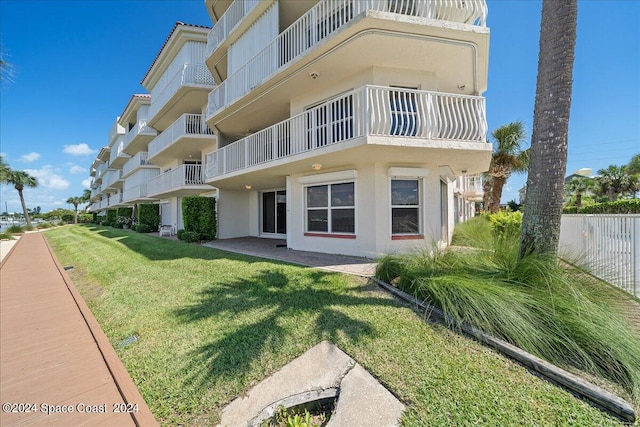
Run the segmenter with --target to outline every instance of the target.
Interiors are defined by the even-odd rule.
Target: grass
[[[536,355],[561,366],[578,369],[614,382],[624,390],[626,397],[640,407],[640,338],[619,312],[610,295],[615,292],[610,287],[568,265],[532,255],[517,263],[518,231],[495,241],[488,222],[485,218],[478,218],[458,228],[455,243],[475,247],[475,250],[434,252],[405,256],[387,256],[380,264],[378,274],[384,280],[396,282],[398,286],[423,298],[440,308],[453,319],[453,324],[468,323],[488,333],[502,338]],[[635,310],[640,309],[640,304],[630,305]]]
[[[77,225],[44,232],[63,265],[75,265],[69,273],[112,343],[157,419],[164,425],[216,425],[225,405],[323,339],[337,345],[367,369],[407,406],[402,422],[403,426],[496,425],[564,425],[597,426],[620,425],[615,419],[532,374],[524,368],[441,325],[427,323],[413,311],[363,279],[244,256],[142,234],[108,228]],[[139,341],[121,349],[114,344],[135,334]]]

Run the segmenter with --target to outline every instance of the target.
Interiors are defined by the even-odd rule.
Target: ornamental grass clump
[[[616,382],[631,395],[636,407],[640,407],[640,339],[617,311],[606,294],[604,286],[594,278],[571,266],[532,254],[518,262],[519,227],[514,227],[514,218],[502,213],[502,217],[478,218],[456,229],[455,242],[476,248],[460,250],[453,248],[445,252],[434,250],[408,255],[392,255],[384,257],[378,266],[377,275],[380,279],[390,282],[443,310],[453,327],[465,323],[505,340],[537,356],[564,367],[574,367]]]

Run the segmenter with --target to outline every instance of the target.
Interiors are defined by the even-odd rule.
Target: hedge
[[[106,222],[110,225],[112,225],[116,223],[117,221],[117,210],[115,209],[108,209],[106,215]]]
[[[137,220],[138,224],[144,224],[150,227],[151,230],[156,231],[159,229],[160,222],[159,209],[159,204],[140,204],[138,207],[138,216]]]
[[[184,229],[188,232],[194,232],[199,234],[201,240],[210,240],[215,239],[217,230],[216,211],[216,198],[197,196],[189,196],[182,199],[182,211],[184,223]]]
[[[133,209],[132,207],[118,207],[116,211],[116,217],[125,217],[130,218],[132,217]]]
[[[636,214],[640,213],[640,199],[624,199],[611,202],[597,203],[593,205],[586,206],[579,209],[575,206],[569,207],[565,207],[562,213],[569,214]]]

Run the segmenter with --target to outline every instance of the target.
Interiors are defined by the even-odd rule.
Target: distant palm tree
[[[578,8],[576,0],[544,0],[542,4],[538,65],[530,160],[527,182],[527,189],[519,251],[520,260],[532,253],[538,253],[555,259],[558,249],[564,193],[564,183],[568,145],[568,131],[571,102]]]
[[[626,194],[634,194],[638,183],[638,176],[628,173],[626,165],[621,166],[611,165],[604,169],[600,169],[596,178],[596,181],[600,187],[599,195],[606,195],[610,201],[615,201],[617,198]]]
[[[27,226],[31,226],[31,220],[24,199],[23,191],[24,187],[29,187],[33,188],[37,187],[38,183],[36,178],[30,175],[24,171],[17,171],[11,170],[7,177],[5,182],[14,185],[14,187],[18,192],[23,210],[25,219]]]
[[[74,224],[78,224],[78,205],[85,203],[85,201],[83,197],[79,197],[75,196],[77,197],[71,197],[66,200],[66,203],[72,204],[74,207]]]
[[[573,177],[565,186],[566,190],[571,194],[576,194],[576,207],[581,209],[582,203],[582,195],[589,191],[594,190],[594,182],[591,178],[585,177],[581,178],[577,177]]]
[[[512,172],[522,172],[526,171],[528,166],[529,154],[528,150],[523,150],[521,146],[525,139],[524,123],[518,121],[499,127],[492,132],[492,136],[494,140],[494,149],[488,174],[492,179],[491,195],[489,205],[491,213],[495,213],[499,211],[501,197],[504,185]]]

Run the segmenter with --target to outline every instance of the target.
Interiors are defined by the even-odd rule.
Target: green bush
[[[201,236],[199,233],[191,231],[183,231],[180,236],[179,239],[189,243],[199,242],[201,239],[202,241]]]
[[[501,211],[490,216],[489,220],[494,237],[500,239],[517,237],[520,233],[522,225],[522,212],[518,211],[513,212],[505,211]]]
[[[159,209],[159,204],[140,204],[138,207],[138,216],[137,220],[138,224],[143,224],[148,225],[151,229],[150,231],[158,230],[160,224]]]
[[[150,225],[146,224],[137,224],[139,225],[135,226],[135,231],[139,233],[149,233],[154,231],[158,229],[157,228],[153,229]]]
[[[36,227],[39,229],[46,229],[51,228],[52,225],[50,223],[46,222],[36,225],[38,226]]]
[[[183,233],[187,230],[181,229],[179,229],[176,234],[178,239],[181,240],[183,240],[182,235],[183,237]]]
[[[107,220],[105,219],[101,221],[100,220],[99,225],[104,226],[109,226],[112,224]]]
[[[78,215],[78,223],[82,223],[84,224],[93,222],[93,215],[91,214],[83,213]]]
[[[576,214],[578,213],[578,209],[577,206],[567,206],[563,208],[563,214]]]
[[[96,212],[95,212],[91,214],[92,216],[92,223],[97,224],[99,224],[98,216]]]
[[[579,214],[635,214],[640,213],[640,199],[624,199],[612,202],[598,203],[593,205],[581,207],[578,211]]]
[[[126,217],[130,218],[132,217],[133,209],[132,207],[120,207],[116,209],[116,216],[119,217]]]
[[[123,229],[124,224],[117,222],[116,222],[112,224],[112,227],[119,229]]]
[[[111,210],[107,210],[106,217],[106,221],[109,225],[113,225],[117,220],[117,210],[113,209],[109,209]]]
[[[7,233],[15,234],[18,233],[23,233],[25,230],[23,226],[15,225],[10,225],[6,230]]]
[[[216,202],[215,198],[199,196],[191,196],[182,198],[182,210],[184,222],[184,227],[186,231],[197,233],[202,240],[210,240],[215,239],[217,230],[216,213]]]

